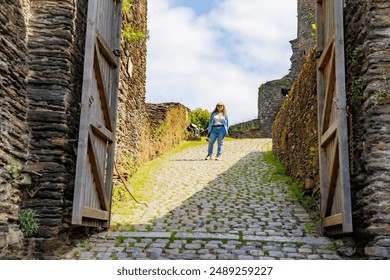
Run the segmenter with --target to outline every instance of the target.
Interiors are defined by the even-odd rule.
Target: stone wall
[[[316,62],[314,57],[315,49],[312,49],[303,67],[301,72],[293,86],[290,93],[281,108],[273,125],[272,135],[273,151],[283,163],[290,175],[294,180],[305,184],[305,189],[307,194],[319,199],[318,141],[317,128],[317,104],[316,81]]]
[[[27,121],[31,130],[27,168],[32,174],[32,184],[29,191],[24,193],[22,207],[36,210],[39,216],[39,228],[36,238],[44,238],[35,251],[49,252],[67,243],[71,219],[79,121],[80,104],[82,85],[84,47],[87,7],[86,1],[64,0],[59,6],[57,1],[36,1],[30,0],[28,31],[28,61],[29,71],[27,89],[28,98],[30,102]]]
[[[389,69],[390,57],[390,2],[386,0],[375,0],[371,1],[357,0],[345,0],[345,24],[347,103],[349,111],[349,126],[351,169],[351,184],[354,230],[356,238],[360,243],[358,247],[362,253],[374,258],[390,258],[390,119],[390,73]]]
[[[390,253],[390,180],[390,74],[389,70],[390,44],[390,2],[384,0],[368,1],[360,0],[356,1],[345,0],[345,35],[346,81],[349,131],[351,190],[354,231],[352,235],[356,243],[356,255],[375,259],[390,259]],[[315,70],[314,60],[309,59],[297,81],[291,91],[291,101],[289,96],[283,106],[274,124],[273,145],[274,150],[285,164],[293,177],[301,181],[307,178],[314,180],[314,185],[318,185],[316,178],[318,168],[310,164],[310,148],[316,145],[315,134],[317,113],[314,100],[315,90],[314,82]],[[305,161],[305,154],[307,165],[313,168],[313,172],[304,168],[300,163]],[[312,185],[312,181],[306,181],[306,186]],[[304,89],[296,91],[297,87]]]
[[[297,0],[298,7],[297,20],[297,39],[290,41],[292,47],[293,53],[291,59],[291,73],[293,77],[296,77],[300,72],[304,64],[309,53],[313,47],[316,43],[315,31],[313,28],[313,24],[315,24],[316,11],[315,10],[316,6],[315,4],[316,2],[312,0]]]
[[[259,119],[255,119],[253,120],[229,126],[229,135],[227,136],[234,138],[259,138],[268,137],[262,135],[261,132],[259,124]]]
[[[1,144],[2,164],[1,180],[7,183],[2,199],[2,205],[7,205],[9,210],[4,222],[13,229],[19,209],[33,209],[38,215],[39,231],[27,240],[20,239],[20,234],[14,234],[2,252],[5,257],[10,256],[14,258],[43,258],[42,253],[52,252],[68,242],[72,205],[79,119],[80,102],[83,68],[84,42],[87,7],[87,1],[63,0],[59,6],[57,1],[31,1],[1,1],[2,45],[1,69],[2,73],[2,94],[6,97],[1,99],[2,120],[1,124],[2,138]],[[14,163],[20,164],[24,173],[24,180],[14,181],[10,185],[6,170]],[[12,249],[20,247],[17,252]],[[2,226],[1,231],[6,231]]]
[[[187,137],[186,130],[189,124],[189,109],[180,103],[171,103],[153,104],[150,103],[146,104],[147,114],[147,121],[145,127],[145,132],[140,151],[141,155],[140,160],[142,162],[153,159],[161,155],[175,147],[183,140]]]
[[[289,77],[291,76],[287,76],[283,79],[268,82],[260,86],[258,93],[258,114],[259,128],[261,137],[270,138],[272,137],[272,126],[280,108],[284,101],[289,91],[293,81]]]
[[[139,39],[125,47],[122,43],[121,58],[121,68],[119,89],[118,110],[118,118],[116,142],[116,160],[118,167],[126,163],[137,164],[142,138],[144,132],[146,117],[145,99],[146,89],[146,58],[147,50],[146,41]],[[132,5],[130,11],[124,15],[123,21],[131,24],[135,30],[147,32],[147,0],[135,0]],[[128,173],[125,168],[120,167],[122,173]]]
[[[25,163],[27,159],[27,150],[29,129],[26,124],[27,110],[28,104],[26,86],[26,79],[28,72],[26,50],[26,27],[24,11],[25,7],[22,1],[7,0],[1,2],[0,7],[0,122],[0,214],[0,258],[15,257],[22,248],[23,244],[23,237],[18,225],[17,220],[20,209],[19,205],[20,201],[20,189],[17,181],[11,177],[10,172],[12,165],[22,167]]]

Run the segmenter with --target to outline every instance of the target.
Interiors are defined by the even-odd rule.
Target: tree
[[[211,113],[205,109],[198,108],[196,109],[191,111],[189,115],[190,115],[190,122],[196,124],[201,130],[201,128],[206,129],[208,124]]]

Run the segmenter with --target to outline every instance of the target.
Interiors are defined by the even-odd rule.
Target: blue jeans
[[[218,139],[218,144],[217,155],[221,155],[223,147],[223,142],[224,138],[226,135],[226,130],[224,126],[220,126],[218,127],[212,127],[212,128],[209,139],[208,151],[208,155],[210,155],[210,157],[213,153],[213,147],[216,140]]]

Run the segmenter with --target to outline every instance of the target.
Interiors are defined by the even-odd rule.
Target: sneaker
[[[221,160],[221,155],[217,155],[215,159],[216,160]]]
[[[211,158],[210,154],[209,156],[208,154],[205,159],[206,160],[210,160]]]

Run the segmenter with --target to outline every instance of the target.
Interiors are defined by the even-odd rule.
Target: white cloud
[[[259,85],[265,81],[280,78],[287,73],[290,66],[291,49],[288,41],[296,37],[296,20],[295,16],[296,6],[296,1],[286,0],[247,0],[243,1],[231,0],[221,0],[215,9],[208,14],[197,17],[194,11],[189,8],[179,7],[171,7],[168,0],[148,0],[148,28],[150,32],[150,39],[148,43],[147,76],[147,102],[157,103],[174,101],[179,102],[191,109],[200,108],[212,110],[219,101],[225,102],[229,111],[231,124],[252,119],[257,117],[257,93]]]

